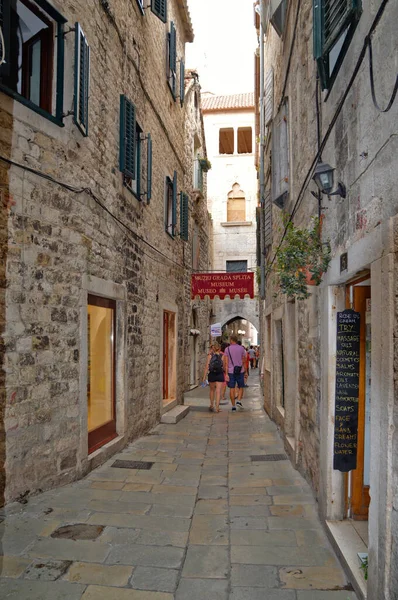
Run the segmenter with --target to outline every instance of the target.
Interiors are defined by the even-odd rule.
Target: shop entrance
[[[176,315],[174,312],[164,311],[163,314],[163,393],[162,397],[164,406],[168,404],[176,399],[176,325]]]
[[[370,275],[366,274],[361,277],[349,283],[346,288],[346,307],[351,308],[360,313],[360,361],[359,384],[358,415],[357,464],[357,468],[347,475],[347,496],[350,500],[349,508],[351,519],[367,521],[370,501],[370,418],[371,392],[371,286]]]
[[[88,331],[88,364],[87,387],[88,423],[88,443],[89,453],[91,453],[117,436],[116,427],[115,394],[115,337],[116,301],[89,294],[87,319]]]

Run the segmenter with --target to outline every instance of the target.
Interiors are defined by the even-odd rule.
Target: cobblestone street
[[[316,513],[316,507],[309,487],[287,460],[252,461],[254,455],[285,454],[276,429],[261,408],[257,376],[252,376],[244,400],[244,410],[233,414],[226,403],[219,415],[207,411],[207,390],[192,391],[185,400],[192,406],[188,416],[176,425],[159,425],[147,436],[139,439],[81,481],[34,497],[25,505],[16,503],[8,506],[1,536],[4,556],[1,568],[0,596],[7,599],[30,600],[204,600],[352,600],[356,598],[324,534]],[[154,462],[150,471],[112,467],[116,460]]]

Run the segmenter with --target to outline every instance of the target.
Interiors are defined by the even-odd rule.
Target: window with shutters
[[[362,8],[360,0],[313,0],[313,39],[314,57],[317,62],[322,91],[331,88],[347,51],[360,17]]]
[[[189,231],[189,196],[181,191],[180,194],[180,238],[185,241],[188,241]]]
[[[141,135],[142,131],[136,120],[136,110],[134,104],[123,95],[120,97],[120,169],[123,174],[123,182],[126,187],[139,198],[141,192],[140,188],[141,178]]]
[[[90,49],[86,38],[79,24],[75,23],[75,67],[74,90],[74,121],[84,136],[88,136],[88,110],[89,88],[90,58]]]
[[[166,176],[165,206],[165,230],[171,237],[175,237],[177,210],[176,201],[177,203],[177,175],[175,171],[173,180]]]
[[[53,7],[45,0],[0,0],[0,23],[4,36],[5,61],[0,67],[0,89],[9,95],[60,125],[63,117],[63,72],[64,26],[66,19]]]
[[[238,136],[238,154],[252,154],[252,127],[240,127],[237,132]]]
[[[223,128],[219,130],[219,154],[234,154],[234,128]]]
[[[168,75],[167,73],[169,87],[172,93],[174,100],[176,99],[176,85],[177,77],[176,73],[177,63],[177,46],[176,29],[174,23],[170,21],[170,31],[168,35]]]
[[[286,98],[272,123],[272,159],[271,164],[272,186],[272,202],[282,209],[286,206],[289,192],[289,144],[288,121],[288,102]]]
[[[153,13],[154,14],[162,21],[165,23],[167,22],[167,0],[151,0],[151,9]]]

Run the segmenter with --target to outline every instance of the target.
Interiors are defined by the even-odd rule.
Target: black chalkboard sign
[[[347,472],[356,468],[357,453],[358,415],[359,385],[360,350],[360,313],[350,309],[337,313],[337,343],[336,366],[335,407],[334,452],[334,469],[340,471]]]

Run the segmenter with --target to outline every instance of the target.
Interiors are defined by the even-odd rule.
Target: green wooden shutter
[[[127,177],[136,178],[136,126],[135,107],[123,94],[120,97],[120,169]]]
[[[3,34],[4,42],[4,48],[0,40],[0,60],[3,55],[4,51],[4,61],[0,68],[0,76],[5,77],[10,75],[10,65],[11,61],[10,52],[10,42],[11,20],[10,4],[9,0],[0,0],[0,26]]]
[[[180,236],[183,241],[188,241],[189,227],[189,198],[187,194],[180,192]]]
[[[173,194],[172,215],[172,225],[173,237],[175,234],[175,230],[177,222],[177,173],[178,172],[174,171],[173,182]]]
[[[151,0],[151,9],[154,14],[162,21],[165,23],[167,22],[167,0]]]
[[[149,204],[152,196],[152,141],[151,136],[152,135],[148,134],[147,141],[147,192],[146,196],[147,200],[147,204]]]
[[[323,36],[323,52],[328,51],[333,45],[357,9],[357,0],[323,0],[322,22]]]
[[[282,209],[286,206],[286,202],[289,191],[289,143],[288,120],[288,109],[287,99],[278,112],[272,123],[272,161],[271,165],[272,187],[272,200],[278,207]]]
[[[171,20],[170,25],[170,41],[169,62],[169,66],[171,71],[176,72],[176,29],[174,24]]]
[[[90,56],[90,49],[85,36],[79,24],[75,23],[75,63],[74,86],[74,122],[84,136],[88,136],[88,110],[89,88]]]
[[[181,58],[180,65],[180,102],[181,106],[183,106],[185,97],[185,65],[183,60]]]
[[[175,100],[176,94],[176,68],[177,62],[176,33],[176,29],[174,23],[170,21],[170,31],[168,35],[169,48],[168,67],[168,82],[174,98]]]
[[[272,210],[271,193],[269,189],[265,192],[263,212],[264,224],[264,246],[267,250],[267,248],[272,245]]]
[[[361,0],[313,0],[313,51],[314,57],[317,62],[321,85],[322,90],[327,89],[330,83],[329,52],[347,27],[356,22],[359,18],[361,10]],[[352,30],[346,37],[346,42],[343,46],[347,46],[347,40],[352,36]]]

